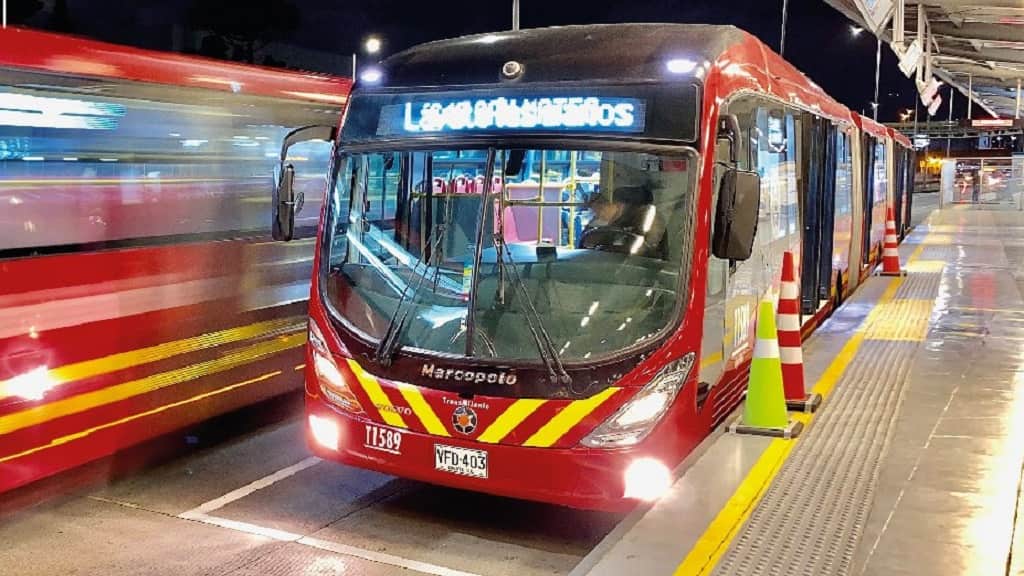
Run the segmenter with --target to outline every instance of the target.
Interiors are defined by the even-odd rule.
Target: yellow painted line
[[[405,400],[427,430],[432,435],[448,437],[450,435],[445,427],[430,406],[425,400],[419,388],[413,385],[405,383],[397,383],[398,388]]]
[[[699,576],[711,573],[769,487],[799,438],[791,440],[778,438],[772,441],[733,494],[701,536],[675,571],[675,576]],[[836,356],[811,391],[827,397],[853,359],[870,329],[871,314],[869,314]],[[892,279],[876,304],[877,307],[891,302],[905,278],[897,277]],[[791,418],[808,425],[813,418],[814,414],[791,414]],[[912,262],[918,258],[924,247],[922,243],[911,255],[907,262]]]
[[[619,390],[619,388],[611,387],[587,399],[572,401],[522,444],[529,447],[549,447],[583,419]]]
[[[306,364],[304,363],[302,364],[297,365],[294,367],[294,371],[302,371],[306,366]]]
[[[734,494],[714,519],[683,561],[674,572],[674,576],[700,576],[710,573],[764,494],[794,446],[794,442],[782,440],[774,440],[754,465]]]
[[[229,343],[242,341],[277,332],[302,330],[306,323],[305,317],[292,317],[256,323],[204,334],[197,336],[66,365],[48,370],[47,375],[53,387],[63,384],[125,369],[131,367],[166,359],[178,355],[216,347]],[[15,395],[10,384],[11,380],[0,380],[0,400]]]
[[[261,382],[282,374],[282,371],[274,371],[261,376],[191,397],[183,400],[160,406],[150,410],[135,414],[54,439],[46,444],[34,447],[27,450],[0,458],[0,464],[74,441],[88,436],[94,433],[136,420],[164,412],[168,410],[207,399],[214,396],[222,394],[256,383]]]
[[[101,406],[235,368],[304,344],[306,340],[306,332],[278,337],[237,350],[215,359],[156,374],[98,390],[59,400],[0,417],[0,435],[6,434],[58,418],[86,411]]]
[[[408,428],[402,417],[395,409],[391,401],[377,381],[375,377],[367,372],[354,359],[348,359],[347,362],[359,383],[377,409],[385,423],[395,427]]]
[[[700,365],[700,369],[706,369],[717,364],[721,362],[723,357],[722,352],[719,351],[708,355],[702,359]]]
[[[547,401],[543,399],[518,399],[511,405],[476,439],[480,442],[493,444],[500,442],[520,424]]]
[[[940,273],[945,269],[946,263],[940,260],[919,260],[909,263],[906,267],[907,272],[933,273]]]

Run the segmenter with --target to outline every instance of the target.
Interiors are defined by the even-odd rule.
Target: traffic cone
[[[756,341],[753,354],[743,416],[740,421],[733,424],[730,428],[735,433],[793,438],[797,436],[802,428],[800,421],[789,421],[784,394],[777,332],[774,319],[775,311],[771,300],[763,300],[759,307],[756,329]]]
[[[899,260],[898,245],[898,239],[895,224],[894,213],[893,209],[890,205],[887,210],[887,214],[885,234],[883,244],[882,267],[880,275],[887,276],[901,276],[905,274],[901,267]]]
[[[783,261],[778,312],[778,340],[786,405],[789,410],[805,412],[814,412],[822,400],[819,394],[806,394],[802,354],[802,343],[800,313],[800,294],[795,272],[794,256],[792,252],[785,251]]]

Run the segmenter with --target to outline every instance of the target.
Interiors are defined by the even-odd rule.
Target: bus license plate
[[[488,475],[488,455],[487,451],[435,444],[435,468],[440,471],[466,476],[486,479]]]

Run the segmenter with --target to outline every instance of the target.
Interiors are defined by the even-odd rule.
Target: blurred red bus
[[[348,79],[247,66],[173,54],[158,53],[22,29],[0,29],[0,231],[0,492],[16,487],[220,413],[299,388],[314,232],[332,145],[314,141],[290,152],[306,201],[298,216],[299,243],[287,246],[265,242],[271,206],[264,192],[272,181],[282,135],[299,125],[337,125],[351,85]]]

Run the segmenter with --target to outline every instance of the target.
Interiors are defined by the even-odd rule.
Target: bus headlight
[[[309,339],[312,351],[314,372],[317,376],[319,387],[326,398],[339,407],[351,413],[359,414],[364,412],[356,396],[351,390],[345,377],[336,364],[326,345],[323,337],[315,323],[310,323]]]
[[[325,448],[332,451],[337,451],[340,443],[340,429],[337,423],[329,418],[319,416],[311,413],[308,417],[308,423],[311,434],[316,443]]]
[[[695,355],[691,352],[682,358],[668,365],[649,383],[607,420],[600,425],[581,441],[583,445],[594,448],[612,448],[636,445],[646,437],[669,408],[686,380],[694,362]]]
[[[629,465],[624,474],[624,497],[636,499],[647,502],[652,502],[658,499],[670,489],[672,484],[672,473],[664,464],[654,458],[640,458]]]

